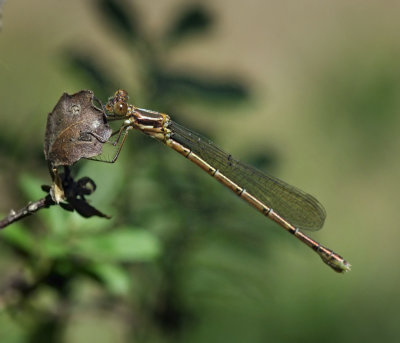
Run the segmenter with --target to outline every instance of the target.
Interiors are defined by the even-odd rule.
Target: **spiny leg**
[[[101,100],[95,96],[93,96],[93,100],[92,101],[94,106],[99,106],[102,110],[105,115],[106,113],[106,109]]]
[[[94,161],[97,161],[107,163],[115,163],[118,158],[118,157],[125,142],[129,131],[130,130],[132,129],[132,126],[123,126],[122,128],[117,131],[115,131],[112,135],[118,134],[118,138],[113,143],[106,141],[114,146],[116,146],[117,145],[121,138],[122,136],[122,140],[115,154],[111,160],[105,160],[94,158],[87,158]]]
[[[115,147],[118,143],[120,139],[123,132],[127,129],[128,125],[124,125],[119,128],[119,129],[114,131],[110,136],[111,137],[112,137],[118,134],[118,137],[112,142],[108,140],[104,140],[103,137],[94,132],[90,132],[90,131],[84,133],[92,136],[96,138],[99,142],[104,144],[107,143],[111,144]]]
[[[126,132],[133,127],[129,126],[130,125],[122,125],[121,128],[113,132],[110,137],[112,137],[118,134],[117,138],[112,142],[108,141],[106,141],[114,146],[116,146],[118,144],[123,133],[124,132],[125,132],[124,135],[126,135]]]

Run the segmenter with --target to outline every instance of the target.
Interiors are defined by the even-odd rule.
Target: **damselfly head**
[[[129,101],[128,93],[124,90],[117,90],[114,95],[113,97],[109,98],[109,99],[105,107],[109,112],[119,116],[126,116],[128,109],[128,99]]]
[[[122,116],[126,116],[128,107],[126,102],[122,102],[118,101],[120,102],[115,103],[113,107],[113,110],[114,114]]]

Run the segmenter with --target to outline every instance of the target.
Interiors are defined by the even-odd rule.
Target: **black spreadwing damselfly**
[[[129,130],[136,129],[158,140],[179,153],[197,165],[263,214],[278,224],[288,232],[315,251],[327,265],[337,272],[343,273],[350,270],[351,265],[339,255],[309,237],[300,230],[318,230],[323,226],[326,215],[324,208],[314,197],[278,179],[240,162],[222,150],[209,140],[190,130],[172,121],[168,115],[136,107],[128,103],[128,93],[123,90],[118,90],[108,102],[105,107],[108,112],[106,120],[125,120],[120,128],[114,133],[117,137],[113,144],[119,146],[115,155],[110,162],[116,162]]]

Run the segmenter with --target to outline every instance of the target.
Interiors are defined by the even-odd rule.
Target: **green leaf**
[[[20,187],[26,198],[30,201],[35,201],[46,196],[46,194],[41,188],[42,183],[44,182],[28,174],[22,174],[19,179],[19,181]]]
[[[53,235],[51,236],[41,240],[40,245],[40,251],[42,255],[48,258],[58,258],[66,256],[68,254],[70,250],[70,246],[63,241],[59,239],[55,238],[57,237]]]
[[[95,260],[100,260],[112,262],[141,262],[154,260],[160,253],[160,243],[156,237],[151,233],[145,230],[127,227],[125,228],[121,228],[94,236],[80,238],[75,244],[76,252],[88,258]]]
[[[90,203],[110,215],[105,208],[109,207],[115,214],[115,208],[110,208],[110,204],[112,204],[119,195],[125,186],[124,172],[120,165],[118,168],[113,168],[114,166],[107,163],[93,162],[88,163],[83,163],[76,178],[90,175],[97,186],[96,191],[87,198],[90,199]],[[107,223],[103,218],[102,220]],[[113,153],[115,153],[114,149]]]
[[[106,264],[95,264],[89,267],[90,272],[94,274],[104,284],[108,291],[116,295],[125,295],[129,292],[131,285],[131,279],[129,275],[125,269],[120,266],[113,264]]]
[[[72,228],[77,232],[84,235],[87,234],[99,234],[111,225],[113,225],[109,221],[99,217],[91,217],[90,219],[82,217],[82,216],[75,212],[72,212],[68,218],[67,225]],[[96,205],[97,207],[97,202]]]
[[[32,255],[34,255],[36,251],[37,245],[35,237],[22,225],[18,223],[13,223],[13,225],[6,229],[1,231],[1,239],[5,241],[13,247],[21,250]]]
[[[69,229],[69,218],[74,214],[64,210],[59,206],[53,206],[49,209],[38,212],[38,215],[42,218],[46,225],[46,227],[52,234],[59,235],[64,235]]]
[[[59,207],[55,206],[50,209],[41,210],[36,213],[37,217],[38,215],[52,231],[57,233],[61,233],[66,231],[66,222],[67,218],[72,214],[66,212]],[[46,194],[41,188],[43,181],[40,180],[27,174],[22,174],[19,180],[20,187],[25,196],[28,201],[36,201],[46,196]],[[49,179],[50,182],[50,176]]]

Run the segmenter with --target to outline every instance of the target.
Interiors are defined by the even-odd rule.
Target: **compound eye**
[[[127,104],[124,102],[119,101],[114,104],[114,114],[122,116],[125,116],[127,113]]]

